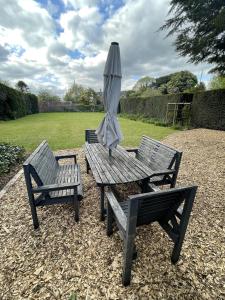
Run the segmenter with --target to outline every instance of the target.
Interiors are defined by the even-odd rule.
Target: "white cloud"
[[[122,89],[131,88],[137,77],[148,75],[156,77],[177,71],[186,69],[194,72],[199,78],[202,71],[206,74],[209,66],[205,64],[194,66],[196,65],[186,63],[186,58],[179,57],[175,51],[172,38],[164,39],[166,33],[157,31],[165,20],[169,7],[169,0],[125,0],[123,6],[115,11],[115,0],[63,0],[67,8],[60,15],[59,10],[60,6],[50,0],[46,1],[48,6],[44,7],[33,0],[0,0],[0,59],[1,63],[0,78],[14,83],[19,80],[25,80],[35,91],[42,87],[48,88],[61,95],[75,79],[80,84],[93,87],[98,91],[103,85],[103,71],[108,49],[112,41],[118,41],[120,45],[123,77],[122,82]],[[101,4],[108,13],[107,18],[100,9]],[[55,13],[60,16],[57,20],[52,17]]]
[[[77,10],[71,10],[67,12],[62,14],[60,18],[60,24],[63,30],[63,31],[60,35],[58,40],[62,43],[67,47],[71,49],[78,49],[82,52],[86,53],[89,46],[95,43],[101,39],[101,29],[100,25],[102,21],[102,17],[99,12],[97,7],[87,7],[87,6]]]

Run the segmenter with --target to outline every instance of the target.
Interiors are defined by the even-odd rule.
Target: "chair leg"
[[[88,174],[90,169],[89,164],[86,158],[85,157],[86,167],[86,173]]]
[[[39,223],[37,213],[35,202],[34,195],[32,192],[32,183],[31,178],[30,171],[28,166],[26,166],[25,168],[24,166],[24,171],[25,179],[27,187],[28,197],[31,210],[32,217],[34,229],[37,229],[39,227]]]
[[[183,240],[179,239],[178,240],[175,244],[172,252],[171,258],[171,262],[174,264],[176,264],[178,262],[180,255],[181,250],[182,248]]]
[[[39,223],[37,213],[36,207],[34,203],[34,199],[32,200],[30,200],[30,204],[32,217],[34,229],[40,228],[39,227]]]
[[[183,242],[188,224],[189,219],[193,204],[197,188],[195,187],[196,188],[192,188],[187,202],[187,199],[184,204],[183,209],[182,218],[180,224],[179,237],[176,242],[171,256],[171,260],[174,265],[179,259],[180,255],[180,253],[182,248]]]
[[[132,263],[134,251],[134,235],[130,236],[128,236],[125,241],[124,250],[124,260],[123,271],[123,275],[122,282],[124,286],[128,286],[130,284],[131,276]]]
[[[144,179],[143,181],[142,179],[141,186],[141,192],[143,193],[148,192],[148,187],[149,179]]]
[[[78,222],[79,220],[79,201],[77,195],[77,189],[74,189],[74,203],[75,217],[75,221]]]
[[[107,204],[107,236],[111,236],[113,232],[113,212],[109,202]]]

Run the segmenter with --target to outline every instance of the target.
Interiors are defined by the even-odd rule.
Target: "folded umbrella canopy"
[[[110,150],[109,152],[111,155],[111,150],[117,146],[122,139],[122,135],[119,124],[117,118],[117,111],[120,98],[121,86],[121,77],[122,79],[121,70],[120,51],[118,42],[112,42],[109,51],[104,71],[104,80],[103,99],[105,111],[106,113],[102,121],[96,131],[99,142]]]

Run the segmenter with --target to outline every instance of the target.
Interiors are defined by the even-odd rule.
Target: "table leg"
[[[104,205],[104,186],[101,186],[100,189],[100,220],[103,221],[105,220],[105,215],[106,211]]]
[[[142,180],[142,193],[148,192],[148,188],[149,178]]]

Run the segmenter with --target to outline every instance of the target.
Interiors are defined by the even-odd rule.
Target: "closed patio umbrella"
[[[104,80],[103,99],[105,111],[106,113],[102,121],[96,131],[97,136],[100,143],[105,147],[109,148],[109,153],[111,156],[111,150],[117,146],[122,139],[122,135],[119,124],[117,118],[117,111],[120,98],[121,86],[121,68],[120,53],[119,44],[116,42],[112,42],[109,51],[104,71]]]

